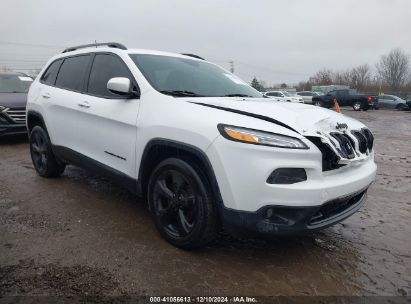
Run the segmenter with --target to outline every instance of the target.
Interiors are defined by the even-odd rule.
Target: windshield
[[[0,93],[27,93],[31,84],[33,80],[29,77],[28,76],[8,75],[0,75]]]
[[[9,75],[0,75],[0,93],[27,93],[29,89],[31,82],[32,84],[33,79],[27,76]]]
[[[282,91],[283,94],[288,97],[292,97],[293,95],[285,91]]]
[[[131,58],[135,63],[149,83],[158,91],[164,94],[180,97],[188,96],[193,97],[210,97],[229,96],[252,97],[262,97],[262,94],[257,91],[236,76],[216,66],[205,61],[167,56],[146,54],[130,54]]]
[[[405,103],[405,100],[400,97],[392,95],[390,96],[399,101],[404,101]]]

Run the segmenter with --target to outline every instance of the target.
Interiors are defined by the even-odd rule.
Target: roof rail
[[[183,55],[195,58],[200,59],[205,61],[205,59],[197,55],[193,54],[185,53],[181,53],[181,55]]]
[[[127,48],[122,44],[114,42],[108,42],[104,43],[97,43],[82,45],[67,48],[61,53],[65,53],[73,51],[84,48],[95,47],[97,48],[99,46],[107,46],[112,48],[116,48],[124,50],[127,50]]]

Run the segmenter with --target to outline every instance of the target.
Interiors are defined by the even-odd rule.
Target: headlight
[[[262,131],[239,127],[219,124],[218,129],[223,137],[230,140],[247,143],[261,145],[277,147],[281,148],[300,149],[308,149],[308,146],[298,138]]]

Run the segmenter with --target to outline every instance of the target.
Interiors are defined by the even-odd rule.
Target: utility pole
[[[229,61],[230,65],[230,72],[233,73],[234,73],[234,61]]]

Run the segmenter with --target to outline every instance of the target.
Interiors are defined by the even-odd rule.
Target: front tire
[[[201,247],[214,240],[219,229],[216,207],[213,198],[211,188],[207,179],[198,168],[180,159],[170,158],[159,163],[151,175],[148,187],[148,200],[150,209],[156,226],[162,237],[175,246],[187,250]]]
[[[396,107],[397,110],[401,111],[405,110],[405,105],[403,104],[398,104]]]
[[[63,173],[65,169],[65,165],[57,159],[53,153],[48,135],[44,129],[39,126],[35,126],[32,130],[30,134],[29,142],[30,146],[30,152],[33,164],[36,171],[40,176],[45,177],[55,177],[59,176]]]

